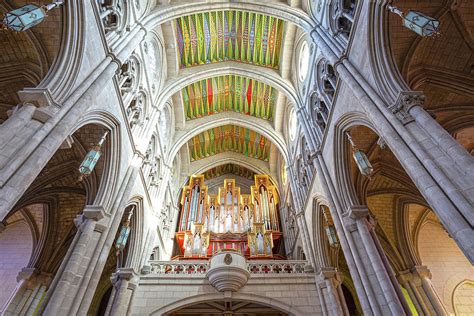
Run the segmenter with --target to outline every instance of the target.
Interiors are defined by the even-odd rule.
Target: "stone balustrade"
[[[253,260],[251,261],[247,261],[247,270],[252,274],[300,274],[305,273],[304,267],[308,264],[303,260]],[[182,274],[180,275],[200,274],[205,275],[209,268],[209,261],[205,260],[192,260],[188,261],[149,261],[149,265],[151,266],[151,274],[170,274],[175,275]]]

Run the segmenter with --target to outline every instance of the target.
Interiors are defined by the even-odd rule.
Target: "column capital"
[[[17,282],[19,282],[22,280],[28,281],[29,280],[34,276],[38,274],[38,270],[35,268],[29,268],[25,267],[19,272],[17,278]]]
[[[413,272],[417,274],[422,278],[426,278],[431,279],[432,277],[432,275],[430,271],[427,266],[416,265],[411,269],[412,271]]]
[[[401,91],[395,103],[389,106],[388,109],[405,125],[415,120],[414,119],[409,112],[413,107],[418,106],[422,106],[426,98],[423,92],[417,91]]]
[[[369,215],[369,210],[367,206],[365,205],[354,205],[349,207],[346,214],[343,214],[355,220],[365,218]]]
[[[398,281],[402,284],[406,284],[407,283],[413,279],[413,275],[411,271],[409,270],[402,270],[404,271],[399,271],[397,277]]]
[[[93,221],[98,221],[106,217],[106,213],[104,209],[101,205],[86,205],[83,211],[83,214],[85,218],[95,220]]]
[[[129,281],[133,279],[134,277],[138,277],[139,276],[135,271],[133,268],[119,268],[114,274],[114,275],[122,280],[126,280]]]

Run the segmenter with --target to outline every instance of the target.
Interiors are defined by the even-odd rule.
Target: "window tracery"
[[[107,34],[113,31],[117,31],[121,29],[125,19],[126,4],[124,0],[97,0],[97,5],[98,3],[100,17],[106,34]]]
[[[354,21],[354,17],[357,4],[357,0],[336,0],[330,7],[330,13],[331,29],[334,35],[339,35],[346,41],[348,40],[352,27]]]
[[[136,55],[132,54],[132,55],[122,66],[118,77],[119,85],[122,95],[123,96],[133,92],[138,88],[140,76],[139,78],[139,63],[138,59]]]
[[[309,113],[311,118],[312,124],[316,129],[321,138],[324,135],[327,124],[328,124],[329,114],[332,107],[334,97],[337,84],[337,76],[333,67],[326,60],[322,59],[316,68],[316,86],[311,95],[309,105]]]
[[[130,126],[130,128],[132,128],[137,125],[139,126],[143,126],[144,120],[144,116],[146,97],[144,93],[143,92],[139,92],[138,94],[134,96],[127,109],[127,115]]]

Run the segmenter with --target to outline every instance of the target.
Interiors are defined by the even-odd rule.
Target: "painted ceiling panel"
[[[270,151],[270,141],[263,136],[249,129],[231,125],[227,125],[211,129],[210,129],[192,138],[188,143],[189,150],[192,161],[198,160],[204,158],[217,154],[229,151],[239,153],[249,157],[256,158],[265,161],[269,161]]]
[[[277,90],[270,86],[260,82],[244,77],[232,75],[227,75],[203,80],[185,87],[181,92],[185,109],[186,120],[190,120],[208,115],[226,111],[232,111],[268,120],[272,120],[273,112],[277,98]]]
[[[223,11],[205,12],[178,18],[175,22],[181,68],[228,60],[237,61],[278,69],[280,60],[284,22],[279,19],[265,15],[233,10],[235,11]]]
[[[205,179],[207,180],[228,174],[233,174],[250,180],[254,180],[255,173],[252,171],[246,168],[236,164],[230,163],[226,164],[224,164],[208,170],[204,173]]]

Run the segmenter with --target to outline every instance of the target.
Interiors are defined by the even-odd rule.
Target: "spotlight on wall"
[[[61,1],[54,1],[54,2],[40,7],[33,4],[29,4],[19,8],[6,13],[4,16],[3,21],[1,21],[1,28],[16,31],[18,32],[27,30],[43,21],[49,11],[62,5],[65,2]]]
[[[359,169],[362,174],[370,179],[371,175],[373,172],[373,168],[366,154],[362,151],[357,148],[353,140],[348,132],[346,132],[346,135],[351,145],[353,153],[353,157]]]
[[[405,27],[411,30],[421,36],[426,37],[431,37],[436,36],[440,34],[440,23],[439,21],[420,12],[416,11],[410,10],[405,14],[400,10],[394,6],[388,5],[387,8],[390,11],[398,15],[402,18],[402,22]]]

